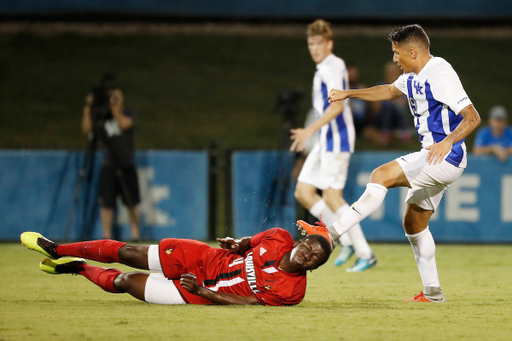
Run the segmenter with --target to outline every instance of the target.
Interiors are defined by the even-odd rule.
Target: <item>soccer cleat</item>
[[[78,274],[78,267],[83,264],[87,264],[85,260],[81,258],[69,257],[65,257],[54,260],[48,258],[42,259],[44,260],[40,262],[39,266],[41,270],[47,273],[55,275],[58,274]]]
[[[352,245],[347,245],[349,246],[342,246],[340,253],[336,259],[335,258],[334,265],[336,266],[340,266],[346,262],[354,253],[354,249]]]
[[[363,259],[359,258],[355,264],[355,265],[350,268],[346,269],[347,272],[360,272],[364,271],[373,267],[377,264],[377,260],[375,256],[372,254],[372,256],[368,259]]]
[[[34,232],[25,232],[21,234],[20,239],[22,244],[29,249],[42,253],[44,255],[53,259],[57,259],[61,257],[56,253],[57,244],[41,235],[40,233]]]
[[[439,295],[435,297],[427,298],[424,294],[422,290],[420,293],[412,298],[404,300],[406,302],[410,302],[414,301],[419,302],[428,302],[437,303],[446,302],[446,298],[445,298],[444,294]]]
[[[329,242],[331,244],[331,248],[333,244],[331,238],[327,229],[320,216],[320,222],[316,222],[315,225],[311,225],[304,221],[300,220],[297,221],[297,224],[298,228],[302,235],[309,234],[307,235],[318,234],[324,236]]]

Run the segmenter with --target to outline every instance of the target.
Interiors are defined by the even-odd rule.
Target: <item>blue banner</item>
[[[60,240],[66,236],[69,240],[101,238],[101,226],[96,198],[96,191],[102,154],[96,154],[94,169],[91,173],[91,178],[80,182],[76,204],[73,199],[79,173],[83,163],[84,153],[69,151],[0,151],[0,240],[17,240],[23,231],[39,231],[51,239]],[[189,238],[203,240],[207,238],[208,157],[206,152],[166,152],[148,151],[136,153],[136,159],[141,201],[139,208],[141,215],[141,238],[147,240],[159,240],[166,237]],[[128,213],[122,204],[118,216],[120,238],[129,239]]]
[[[236,152],[232,154],[233,222],[233,230],[236,237],[250,236],[273,227],[281,227],[291,232],[293,237],[297,235],[297,230],[295,226],[296,218],[296,202],[293,194],[296,183],[290,180],[290,174],[294,164],[294,157],[290,153],[273,151],[269,152],[261,151],[253,152]]]
[[[505,163],[500,163],[493,157],[480,157],[469,155],[468,166],[460,178],[451,185],[444,195],[440,205],[430,221],[430,228],[436,241],[454,243],[512,243],[512,159]],[[296,217],[292,203],[294,184],[290,183],[286,189],[286,201],[280,209],[277,202],[269,209],[269,191],[279,163],[274,152],[245,152],[235,154],[233,158],[233,206],[235,233],[237,237],[254,234],[272,225],[295,229],[294,224]],[[402,220],[405,209],[406,188],[389,189],[384,203],[379,209],[363,221],[361,225],[368,240],[384,242],[406,241],[402,225]],[[373,169],[402,155],[396,152],[368,152],[354,154],[351,159],[348,178],[344,192],[344,196],[348,203],[354,203],[364,191]],[[280,156],[285,159],[289,156]]]

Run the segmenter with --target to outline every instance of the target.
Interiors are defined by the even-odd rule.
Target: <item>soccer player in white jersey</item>
[[[319,129],[319,141],[309,154],[300,173],[295,193],[296,199],[314,216],[330,224],[334,223],[337,217],[349,210],[349,206],[342,198],[343,190],[346,181],[350,157],[354,150],[355,132],[351,110],[348,101],[340,101],[330,104],[328,100],[329,91],[335,88],[342,89],[348,89],[348,73],[344,61],[332,53],[333,46],[332,33],[329,23],[322,20],[317,20],[308,26],[307,37],[309,51],[313,60],[317,65],[312,91],[313,106],[318,119],[305,129],[291,129],[293,143],[290,151],[302,151],[306,141]],[[374,266],[377,262],[359,224],[355,224],[341,240],[342,247],[339,255],[335,262],[338,266],[347,261],[354,252],[358,258],[357,263],[346,271],[353,272],[363,271]],[[322,196],[317,194],[317,189],[322,190]]]
[[[432,56],[429,49],[430,41],[424,30],[418,25],[410,25],[397,28],[388,35],[392,46],[393,60],[404,72],[394,83],[365,89],[351,90],[333,90],[329,95],[329,102],[336,103],[350,97],[370,101],[379,101],[396,99],[405,94],[408,99],[410,108],[422,147],[420,151],[400,157],[375,169],[364,193],[351,207],[349,211],[343,215],[331,226],[310,226],[302,221],[298,224],[309,233],[319,233],[329,237],[332,244],[352,226],[371,214],[381,205],[389,188],[400,187],[409,187],[403,224],[404,230],[413,250],[424,288],[418,295],[405,301],[440,302],[447,301],[440,287],[435,258],[435,244],[428,226],[430,218],[439,204],[444,192],[452,182],[459,178],[467,164],[464,140],[480,123],[480,117],[465,91],[458,76],[450,64],[442,58]]]

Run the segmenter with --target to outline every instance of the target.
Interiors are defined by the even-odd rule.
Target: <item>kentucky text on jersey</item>
[[[407,96],[411,112],[414,117],[414,122],[422,147],[425,148],[441,141],[456,128],[463,119],[459,114],[462,109],[471,104],[470,100],[463,88],[458,76],[450,64],[442,58],[432,57],[418,74],[410,73],[401,75],[394,83],[397,88]],[[453,145],[451,151],[446,157],[446,161],[457,167],[465,168],[467,164],[466,153],[466,147],[463,139]]]

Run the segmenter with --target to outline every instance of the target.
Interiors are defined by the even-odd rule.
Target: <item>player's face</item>
[[[393,62],[397,64],[404,73],[407,73],[412,72],[412,64],[414,60],[411,56],[409,46],[398,45],[398,44],[393,42],[392,44],[393,58]]]
[[[325,259],[326,255],[322,247],[318,241],[314,239],[305,238],[298,243],[297,244],[292,251],[290,257],[290,262],[293,266],[307,270],[315,269],[321,261]]]
[[[314,62],[317,64],[321,63],[326,57],[332,53],[333,44],[333,40],[327,40],[321,35],[314,36],[308,37],[308,49]]]

